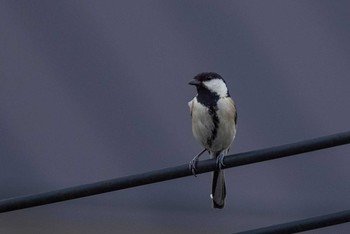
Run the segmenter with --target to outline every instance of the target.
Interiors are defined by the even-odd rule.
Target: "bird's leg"
[[[219,156],[217,158],[217,167],[218,165],[219,169],[223,169],[221,168],[226,166],[224,163],[225,152],[221,152]]]
[[[196,177],[196,163],[201,155],[207,150],[205,149],[204,149],[192,159],[189,164],[189,168],[194,176]]]

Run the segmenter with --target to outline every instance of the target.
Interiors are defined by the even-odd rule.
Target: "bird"
[[[218,169],[213,171],[212,184],[212,190],[211,197],[214,208],[222,209],[225,205],[226,191],[224,172],[221,166],[225,166],[223,161],[224,157],[228,152],[236,134],[237,116],[237,112],[235,104],[231,97],[225,81],[218,73],[212,72],[203,72],[196,75],[188,84],[195,86],[198,94],[190,101],[188,103],[190,110],[192,121],[192,130],[194,137],[204,148],[198,155],[191,160],[189,166],[193,174],[196,175],[196,163],[201,155],[207,150],[211,158],[217,159]]]

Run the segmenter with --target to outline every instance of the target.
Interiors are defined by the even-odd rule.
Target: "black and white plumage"
[[[194,136],[209,153],[211,157],[217,159],[219,166],[221,166],[223,158],[228,152],[231,145],[235,137],[236,132],[237,114],[234,102],[230,96],[225,80],[219,74],[212,72],[205,72],[197,75],[188,84],[196,86],[197,94],[188,104],[189,105],[192,118],[192,130]],[[224,172],[220,169],[213,172],[212,192],[211,196],[213,201],[213,208],[223,208],[225,203],[226,191],[224,176]],[[195,163],[201,154],[201,153],[191,161],[190,166],[195,171]]]

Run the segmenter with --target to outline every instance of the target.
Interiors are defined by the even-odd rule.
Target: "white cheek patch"
[[[211,91],[218,94],[221,97],[226,97],[227,95],[228,90],[226,85],[223,80],[219,79],[211,79],[213,80],[205,81],[202,83]]]

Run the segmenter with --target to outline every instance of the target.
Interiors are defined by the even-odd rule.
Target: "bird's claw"
[[[207,149],[204,149],[192,159],[189,164],[189,169],[196,178],[197,176],[197,171],[196,164],[199,158],[206,150]]]
[[[224,159],[225,155],[224,154],[220,154],[217,158],[217,166],[218,166],[220,170],[224,167],[226,167],[226,165],[224,163]]]
[[[194,159],[190,161],[189,165],[189,169],[196,178],[197,176],[197,171],[196,164],[197,160],[195,159]]]

